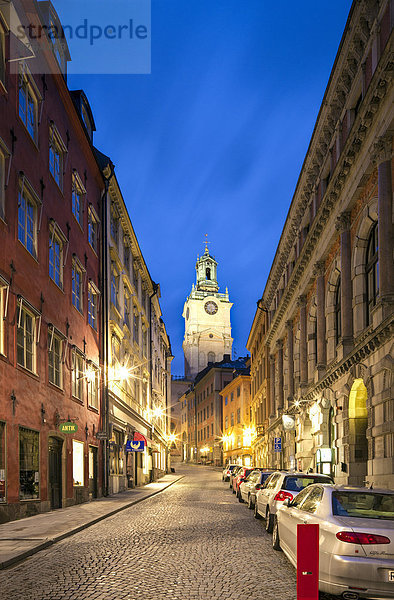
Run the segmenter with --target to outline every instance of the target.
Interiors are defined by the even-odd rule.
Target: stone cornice
[[[329,148],[331,147],[340,116],[345,105],[347,95],[353,86],[356,77],[361,67],[361,63],[371,42],[370,30],[373,20],[376,16],[378,4],[374,2],[371,10],[371,3],[354,4],[338,54],[333,67],[323,101],[293,199],[273,263],[264,295],[265,305],[270,306],[278,286],[290,252],[294,244],[296,236],[306,209],[326,161]],[[343,168],[349,170],[352,163]],[[371,22],[371,14],[375,15]]]
[[[390,55],[388,51],[380,62],[374,74],[365,97],[334,171],[318,211],[312,224],[306,240],[275,314],[266,338],[266,344],[270,343],[295,292],[307,265],[318,242],[320,236],[340,195],[346,181],[346,176],[361,150],[367,133],[367,127],[363,124],[363,120],[370,111],[371,106],[375,106],[371,116],[370,127],[375,121],[379,104],[389,90],[391,84],[393,67]],[[266,304],[268,304],[267,296],[272,299],[282,274],[281,270],[279,276],[268,281],[263,297]],[[390,39],[394,37],[393,32]],[[280,244],[284,235],[283,233]]]

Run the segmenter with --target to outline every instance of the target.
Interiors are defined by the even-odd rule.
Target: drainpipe
[[[152,405],[153,392],[152,377],[152,346],[153,342],[152,333],[152,298],[157,294],[158,290],[158,284],[152,281],[153,289],[153,293],[149,297],[149,364],[149,371],[150,375],[149,380],[149,385],[150,401]],[[152,422],[151,425],[151,437],[153,440],[153,433]],[[153,456],[152,458],[152,472],[153,470]],[[152,417],[153,420],[153,414]]]

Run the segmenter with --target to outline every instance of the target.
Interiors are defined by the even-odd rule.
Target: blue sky
[[[262,294],[350,8],[351,0],[310,0],[271,2],[263,0],[152,0],[152,72],[148,75],[69,76],[70,89],[83,88],[90,100],[96,123],[95,145],[112,158],[143,253],[153,279],[161,284],[163,314],[175,354],[173,374],[183,374],[182,343],[184,328],[181,310],[195,278],[196,255],[202,252],[205,232],[211,241],[210,250],[218,261],[218,277],[222,292],[228,285],[231,301],[234,348],[239,356],[243,354],[258,299]]]

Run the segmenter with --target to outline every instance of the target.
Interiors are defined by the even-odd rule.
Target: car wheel
[[[281,550],[279,535],[277,519],[275,517],[274,521],[272,539],[272,545],[273,549],[278,551]]]
[[[251,498],[251,496],[249,493],[248,500],[248,507],[249,509],[253,509],[254,505]]]
[[[265,528],[268,533],[272,533],[273,527],[273,517],[270,512],[269,509],[267,509],[265,525]]]
[[[258,503],[255,503],[254,508],[254,517],[257,519],[261,519],[261,515],[258,513],[257,504]]]
[[[236,489],[234,489],[234,485],[232,490],[233,494],[236,494]]]
[[[244,500],[243,500],[241,492],[239,490],[238,495],[238,499],[240,503],[244,503]]]

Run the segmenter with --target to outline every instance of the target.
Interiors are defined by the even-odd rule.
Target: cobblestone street
[[[220,472],[203,467],[177,467],[177,474],[185,474],[184,478],[163,492],[115,515],[42,551],[18,565],[0,573],[1,600],[137,600],[255,600],[295,600],[295,572],[283,555],[271,549],[271,536],[266,533],[262,522],[254,519],[251,511],[236,501],[227,484],[222,482]]]

